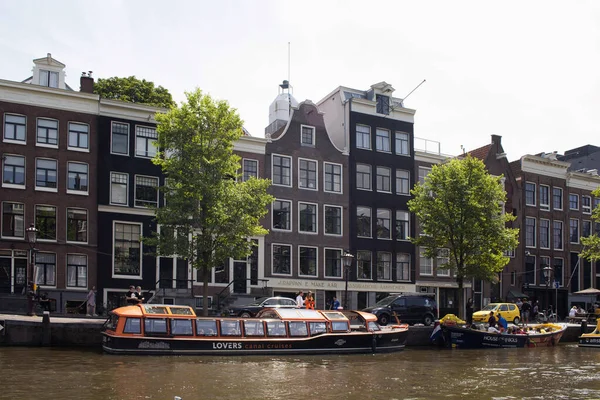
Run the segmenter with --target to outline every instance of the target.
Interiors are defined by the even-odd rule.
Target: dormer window
[[[307,146],[314,146],[315,144],[315,129],[314,127],[306,126],[302,125],[301,130],[301,144]]]
[[[57,72],[50,71],[41,69],[39,72],[39,85],[48,87],[57,88],[58,88],[59,84],[59,73]]]
[[[380,95],[376,95],[376,112],[380,114],[382,114],[389,115],[390,111],[390,100],[389,96]]]

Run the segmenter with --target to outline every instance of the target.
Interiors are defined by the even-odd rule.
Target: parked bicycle
[[[534,320],[537,324],[538,323],[557,322],[558,320],[557,314],[551,309],[549,310],[543,310],[536,315]]]

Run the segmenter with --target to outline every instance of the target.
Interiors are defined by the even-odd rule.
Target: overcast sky
[[[396,97],[404,97],[424,79],[428,80],[406,100],[405,106],[417,110],[414,136],[440,142],[442,154],[455,154],[489,144],[491,134],[501,135],[503,146],[511,161],[525,154],[566,150],[586,144],[600,144],[600,1],[506,1],[502,2],[462,1],[275,1],[246,0],[186,1],[125,0],[87,1],[26,1],[0,0],[0,79],[20,81],[31,75],[32,60],[48,54],[67,65],[67,84],[78,89],[81,71],[93,70],[95,78],[135,75],[167,88],[178,102],[184,99],[184,92],[198,87],[237,108],[252,136],[263,136],[268,122],[268,107],[278,92],[278,84],[288,77],[288,42],[291,42],[291,81],[296,99],[318,101],[339,85],[365,90],[382,80],[394,85]]]

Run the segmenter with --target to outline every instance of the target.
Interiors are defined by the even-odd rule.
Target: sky
[[[317,102],[340,85],[366,91],[371,85],[385,80],[396,89],[393,96],[403,98],[425,78],[426,82],[406,99],[405,106],[416,110],[414,131],[416,137],[440,143],[440,153],[454,155],[491,143],[491,134],[500,135],[510,162],[526,154],[567,150],[587,144],[600,145],[597,132],[600,125],[600,2],[596,1],[382,1],[188,0],[157,1],[153,0],[58,1],[53,2],[0,0],[0,79],[19,81],[31,76],[32,60],[49,54],[66,65],[67,84],[78,89],[80,72],[92,70],[95,78],[136,75],[169,89],[177,103],[185,100],[185,92],[199,88],[216,98],[228,101],[239,113],[251,135],[264,137],[269,105],[277,97],[280,81],[290,78],[295,99]]]

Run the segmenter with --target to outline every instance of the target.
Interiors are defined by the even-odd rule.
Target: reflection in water
[[[570,343],[553,348],[486,350],[409,349],[393,354],[348,356],[232,357],[143,357],[106,355],[96,351],[84,351],[76,349],[0,348],[0,365],[2,372],[0,399],[85,399],[96,400],[119,399],[173,399],[177,394],[185,400],[198,399],[365,399],[515,399],[565,398],[572,399],[600,398],[600,352],[596,349],[581,349]]]

